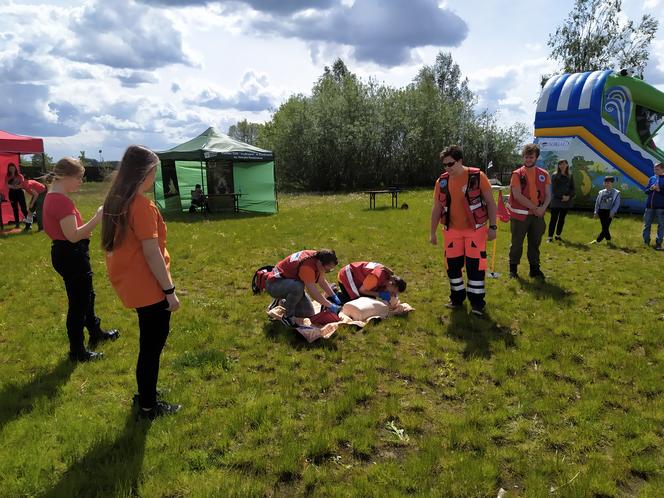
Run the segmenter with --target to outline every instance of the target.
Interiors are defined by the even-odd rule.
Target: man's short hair
[[[530,143],[532,144],[526,144],[523,148],[522,152],[522,156],[533,154],[535,154],[538,158],[540,154],[540,148],[538,144],[534,144]]]
[[[440,152],[439,159],[442,160],[446,157],[452,157],[456,161],[463,159],[463,150],[461,146],[457,145],[451,145]]]

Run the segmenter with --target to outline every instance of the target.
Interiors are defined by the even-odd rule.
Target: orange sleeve
[[[551,177],[549,173],[547,171],[546,173],[546,178],[545,185],[550,185],[551,183]]]
[[[365,279],[362,284],[361,288],[362,288],[367,291],[370,291],[375,289],[378,283],[378,278],[372,273],[365,278]]]
[[[436,180],[434,189],[433,194],[433,198],[435,202],[438,199],[439,185],[439,183],[440,179],[437,180]]]
[[[314,269],[309,265],[307,263],[303,263],[300,267],[298,271],[298,276],[300,280],[306,284],[309,283],[316,283],[316,273]]]
[[[158,226],[157,219],[148,199],[140,196],[132,204],[130,211],[130,225],[136,236],[139,241],[158,238]]]

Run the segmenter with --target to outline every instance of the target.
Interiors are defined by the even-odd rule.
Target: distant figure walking
[[[600,219],[601,227],[601,231],[597,238],[591,241],[590,244],[596,244],[606,239],[608,244],[611,244],[612,237],[609,230],[611,223],[617,212],[620,206],[621,201],[620,196],[620,191],[613,188],[615,180],[613,176],[606,176],[604,179],[604,189],[600,190],[596,199],[594,211],[594,217]]]

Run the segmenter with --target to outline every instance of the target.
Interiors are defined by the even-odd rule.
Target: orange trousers
[[[455,304],[461,304],[467,297],[474,309],[483,309],[485,305],[485,276],[487,265],[486,245],[488,228],[485,226],[477,230],[469,229],[451,229],[443,230],[444,246],[447,273],[450,283],[450,301]],[[467,288],[464,283],[463,274],[464,265],[467,273]]]

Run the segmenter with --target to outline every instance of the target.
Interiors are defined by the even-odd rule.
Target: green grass
[[[136,313],[122,308],[107,280],[97,232],[91,247],[99,314],[105,325],[121,328],[121,340],[100,346],[106,357],[97,363],[73,366],[66,360],[64,285],[50,265],[49,244],[44,234],[0,236],[0,496],[198,497],[203,496],[405,496],[495,497],[502,486],[510,497],[655,497],[664,495],[664,377],[662,255],[641,245],[639,218],[620,216],[611,227],[617,248],[585,246],[599,231],[599,222],[582,213],[569,214],[563,243],[542,244],[542,268],[548,277],[545,284],[507,279],[508,225],[500,224],[496,268],[503,276],[488,282],[488,317],[482,319],[442,308],[448,293],[441,248],[427,243],[431,195],[429,190],[402,194],[410,210],[381,209],[388,200],[379,198],[377,211],[369,211],[366,195],[282,195],[278,216],[183,215],[167,221],[173,276],[184,306],[172,318],[171,334],[162,357],[160,384],[168,399],[185,405],[179,415],[149,423],[135,421],[129,402],[135,390],[134,369],[138,346]],[[254,268],[271,263],[300,248],[334,247],[342,263],[370,258],[390,265],[409,282],[403,298],[417,309],[408,316],[371,324],[364,329],[342,328],[329,340],[311,344],[279,324],[268,322],[265,310],[269,297],[251,295],[250,282]],[[87,184],[76,200],[85,217],[92,214],[104,186]]]

